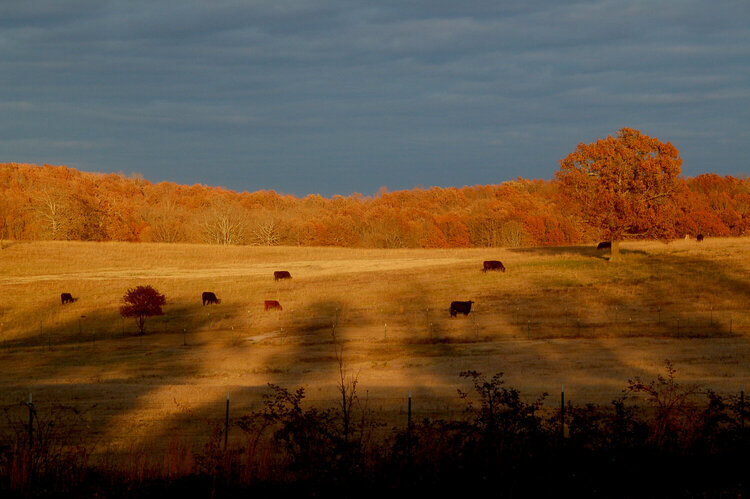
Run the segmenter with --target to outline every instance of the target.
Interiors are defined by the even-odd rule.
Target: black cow
[[[604,242],[600,242],[597,246],[597,250],[607,249],[611,249],[611,242],[606,241]]]
[[[215,293],[211,292],[203,292],[202,295],[202,301],[204,306],[207,304],[220,304],[221,300],[216,297]]]
[[[490,260],[490,261],[483,261],[483,267],[482,271],[486,273],[487,271],[498,270],[505,272],[505,268],[501,261]]]
[[[61,293],[61,304],[71,303],[75,302],[78,298],[73,298],[71,294],[69,293]]]
[[[470,313],[471,305],[475,302],[471,301],[452,301],[450,308],[450,313],[451,317],[456,317],[459,312],[466,316]]]
[[[274,280],[277,281],[283,279],[291,279],[291,274],[287,271],[274,271]]]
[[[697,242],[700,242],[704,240],[704,238],[703,234],[698,234],[696,238]]]

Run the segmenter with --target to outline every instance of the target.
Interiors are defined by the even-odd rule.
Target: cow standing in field
[[[290,272],[286,271],[274,271],[274,280],[277,281],[283,279],[291,279],[291,277]]]
[[[77,299],[78,298],[73,298],[71,294],[69,293],[61,293],[61,304],[63,305],[67,303],[74,303]]]
[[[265,300],[264,303],[264,309],[265,311],[274,310],[282,310],[282,307],[278,301],[274,300]]]
[[[471,301],[452,301],[450,308],[450,317],[456,317],[459,312],[466,316],[470,313],[471,309],[471,305],[475,302]]]
[[[607,249],[611,249],[611,242],[605,241],[606,242],[601,242],[598,244],[596,249],[598,250]]]
[[[214,292],[203,292],[202,295],[202,301],[204,306],[208,304],[220,304],[221,300],[217,298]]]
[[[491,260],[483,262],[483,267],[482,271],[486,273],[488,271],[498,270],[504,272],[506,270],[504,266],[500,261]]]
[[[701,242],[705,239],[704,238],[703,234],[698,234],[696,238],[697,242]]]

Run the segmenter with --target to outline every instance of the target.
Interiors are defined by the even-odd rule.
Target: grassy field
[[[623,243],[623,264],[612,264],[592,247],[441,250],[384,250],[62,242],[10,242],[0,253],[0,401],[11,421],[23,413],[19,402],[33,392],[37,405],[67,404],[84,412],[91,436],[101,445],[135,445],[179,434],[206,434],[206,425],[222,419],[228,392],[233,417],[259,407],[267,383],[306,388],[311,404],[335,404],[338,369],[335,344],[341,344],[346,371],[359,379],[358,392],[372,410],[396,425],[404,415],[407,393],[413,393],[415,417],[456,415],[460,407],[456,392],[459,371],[505,372],[508,383],[530,398],[565,387],[567,401],[606,403],[618,396],[631,376],[649,379],[662,372],[665,358],[673,361],[681,380],[700,383],[719,392],[737,392],[750,375],[750,238],[695,241]],[[164,316],[147,319],[145,337],[137,337],[134,321],[121,319],[118,309],[126,289],[149,283],[168,297]],[[471,315],[450,319],[448,310],[451,300],[474,300]],[[504,273],[481,273],[482,260],[500,259],[508,270]],[[202,291],[214,291],[222,301],[220,305],[201,306]],[[280,300],[282,312],[263,312],[263,300]],[[293,280],[274,282],[273,270],[290,270]],[[79,301],[61,306],[60,292],[70,292]]]

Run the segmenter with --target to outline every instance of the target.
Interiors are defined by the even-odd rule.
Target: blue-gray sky
[[[149,180],[220,185],[236,190],[272,189],[293,194],[371,194],[381,186],[396,189],[497,183],[517,177],[552,178],[560,160],[580,142],[591,142],[627,126],[672,142],[681,152],[686,177],[706,172],[746,176],[750,169],[750,4],[747,0],[484,1],[232,0],[1,0],[0,5],[0,161],[63,164],[87,171],[141,173]]]

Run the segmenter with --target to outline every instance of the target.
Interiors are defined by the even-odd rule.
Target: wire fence
[[[0,446],[16,437],[24,437],[26,441],[57,438],[74,445],[88,445],[100,449],[131,449],[145,445],[155,448],[163,448],[177,438],[199,445],[207,441],[219,429],[226,444],[241,445],[258,436],[243,431],[240,422],[249,417],[260,417],[265,401],[256,394],[239,391],[201,403],[175,399],[169,402],[139,401],[90,397],[86,402],[76,399],[63,400],[55,396],[43,397],[29,393],[16,403],[0,406]],[[424,420],[467,421],[476,416],[477,406],[470,406],[458,396],[444,397],[409,392],[403,396],[371,396],[367,393],[359,394],[354,411],[354,425],[382,440],[404,432],[409,426]],[[538,412],[543,418],[558,421],[563,437],[567,432],[565,414],[566,408],[591,406],[585,401],[565,393],[565,387],[560,386],[549,395],[536,394],[528,402],[541,401]],[[334,397],[312,397],[304,397],[302,409],[330,410],[335,415],[340,416],[341,400]],[[732,392],[720,394],[725,400],[740,404],[743,429],[745,394],[743,386]],[[696,391],[696,397],[718,393],[707,389]],[[622,400],[623,391],[611,392],[611,400]],[[636,407],[644,402],[634,397],[630,402]],[[598,404],[605,408],[611,404]]]
[[[97,342],[136,337],[139,344],[195,345],[201,333],[212,332],[213,339],[226,341],[233,346],[262,342],[288,342],[303,338],[308,341],[316,337],[329,340],[332,329],[345,336],[346,341],[373,343],[381,342],[430,343],[492,341],[504,339],[596,338],[639,337],[690,338],[739,337],[750,333],[748,314],[742,311],[713,309],[701,310],[688,315],[659,308],[649,311],[616,307],[594,315],[566,309],[555,315],[535,313],[512,306],[508,312],[500,315],[479,307],[467,315],[451,319],[443,309],[429,309],[390,312],[374,308],[366,318],[350,313],[279,315],[277,319],[252,322],[221,317],[196,326],[193,321],[166,321],[152,320],[146,335],[139,335],[123,320],[113,320],[94,323],[87,322],[85,317],[64,325],[39,318],[36,328],[22,327],[4,323],[0,328],[0,350],[24,347],[45,347],[50,351],[56,346],[72,344],[96,346]]]

